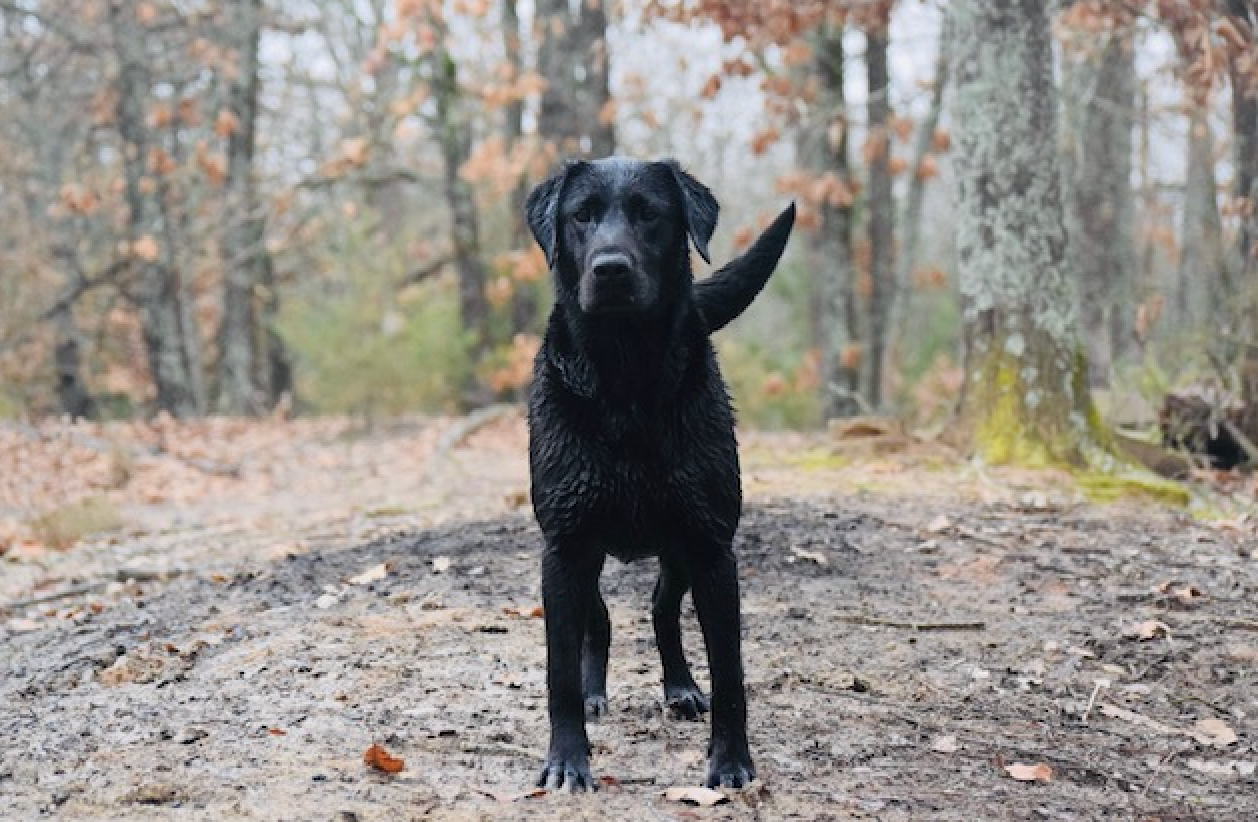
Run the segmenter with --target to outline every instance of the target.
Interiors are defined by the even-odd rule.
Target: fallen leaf
[[[375,743],[367,749],[364,755],[364,761],[367,766],[385,773],[394,774],[401,772],[405,767],[405,760],[393,757],[381,746]]]
[[[1229,746],[1238,742],[1238,735],[1224,721],[1217,719],[1206,719],[1196,722],[1194,726],[1197,732],[1196,737],[1205,744],[1220,748]]]
[[[1171,635],[1171,629],[1166,623],[1156,620],[1149,620],[1143,622],[1131,624],[1123,627],[1122,634],[1126,639],[1149,640]]]
[[[794,557],[804,560],[811,561],[823,566],[828,565],[828,559],[823,552],[810,551],[796,547],[792,547],[791,550]]]
[[[503,608],[504,614],[520,618],[544,618],[544,610],[542,606],[538,605],[530,608],[511,606],[507,606]]]
[[[449,570],[451,566],[451,559],[446,556],[440,556],[433,559],[432,562],[433,572],[438,574],[443,573]]]
[[[705,807],[709,807],[729,801],[723,793],[712,789],[697,786],[669,787],[664,793],[665,800],[679,802]]]
[[[389,572],[388,563],[380,563],[349,579],[350,583],[356,585],[365,585],[385,579]]]
[[[943,735],[935,738],[932,743],[931,748],[933,751],[943,753],[952,753],[957,751],[960,747],[957,742],[956,737],[951,735]]]
[[[268,727],[267,731],[270,735],[277,736],[281,736],[286,735],[287,732],[283,729],[274,727]]]
[[[599,786],[610,793],[617,793],[623,790],[623,788],[620,781],[614,777],[609,775],[605,775],[598,778]]]
[[[1189,768],[1198,772],[1213,776],[1228,777],[1243,777],[1252,776],[1255,771],[1255,763],[1243,761],[1216,762],[1198,759],[1188,759],[1184,764]]]
[[[1049,765],[1042,763],[1031,765],[1015,763],[1004,767],[1006,771],[1013,779],[1020,781],[1033,781],[1050,782],[1053,778],[1053,770]]]

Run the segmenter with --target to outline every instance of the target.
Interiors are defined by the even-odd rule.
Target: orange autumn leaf
[[[405,767],[405,761],[400,758],[392,757],[381,745],[374,744],[364,753],[364,761],[367,766],[379,771],[390,774],[400,773]]]

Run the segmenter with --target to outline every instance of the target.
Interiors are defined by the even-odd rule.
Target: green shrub
[[[298,398],[303,407],[314,412],[359,414],[373,418],[417,410],[455,410],[469,373],[469,336],[461,327],[456,286],[441,276],[403,290],[398,287],[406,270],[406,258],[400,250],[379,247],[381,243],[366,236],[365,230],[351,223],[325,242],[328,273],[296,286],[285,298],[279,321],[280,332],[294,356]],[[353,265],[336,265],[349,259]]]

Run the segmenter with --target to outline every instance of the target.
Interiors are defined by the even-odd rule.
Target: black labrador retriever
[[[756,776],[746,735],[746,707],[741,657],[738,579],[732,541],[741,513],[740,471],[731,406],[708,335],[742,314],[776,267],[794,225],[794,205],[789,206],[746,253],[700,284],[693,282],[688,241],[706,261],[719,207],[709,190],[672,161],[648,162],[612,158],[570,164],[533,190],[527,201],[527,220],[553,271],[557,298],[536,363],[529,410],[532,503],[544,537],[543,586],[548,662],[549,753],[538,783],[553,790],[593,789],[585,718],[607,712],[606,681],[611,622],[598,583],[606,554],[627,561],[649,555],[659,556],[660,572],[653,599],[654,630],[662,661],[665,698],[672,714],[695,720],[710,709],[683,655],[679,620],[682,597],[690,589],[704,635],[712,681],[708,786],[741,787]]]

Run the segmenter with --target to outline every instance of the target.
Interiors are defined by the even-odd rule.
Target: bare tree
[[[557,142],[561,155],[598,157],[612,154],[615,149],[614,131],[608,105],[610,100],[610,74],[606,34],[608,26],[607,0],[538,0],[535,7],[535,22],[538,44],[538,70],[549,84],[542,97],[538,119],[538,131],[543,138]]]
[[[866,55],[868,90],[868,224],[868,238],[870,246],[868,349],[863,376],[864,393],[871,407],[881,407],[889,317],[895,287],[894,210],[891,173],[890,84],[888,57],[890,9],[888,4],[885,16],[866,29]]]
[[[831,174],[838,186],[821,204],[821,226],[808,235],[810,264],[812,268],[815,312],[814,340],[820,352],[822,414],[826,418],[844,417],[859,414],[859,363],[857,341],[860,336],[852,259],[853,211],[848,116],[844,85],[845,69],[844,26],[836,21],[820,27],[812,34],[813,69],[819,81],[817,99],[799,133],[799,161],[819,177]]]
[[[127,213],[127,243],[138,277],[136,300],[141,314],[150,372],[155,388],[157,407],[179,417],[194,416],[205,410],[198,402],[194,373],[201,363],[191,361],[187,338],[197,330],[185,326],[189,314],[181,303],[185,296],[178,274],[161,255],[162,216],[151,194],[146,172],[151,151],[155,146],[146,119],[153,83],[144,25],[137,16],[137,6],[130,0],[111,0],[109,7],[109,28],[117,71],[115,115],[121,146]]]
[[[1064,89],[1063,172],[1070,243],[1070,266],[1078,278],[1082,309],[1080,317],[1094,384],[1107,384],[1112,367],[1128,338],[1137,264],[1135,241],[1135,204],[1131,181],[1133,159],[1136,94],[1134,54],[1134,22],[1128,14],[1111,15],[1100,30],[1082,28],[1071,31],[1065,49]]]

